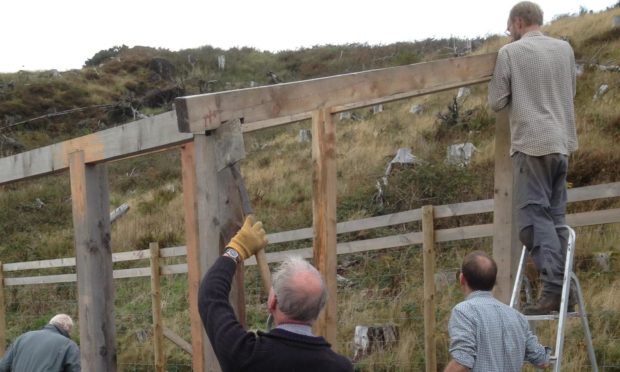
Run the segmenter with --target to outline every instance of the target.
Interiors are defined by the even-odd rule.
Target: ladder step
[[[555,312],[554,313],[543,315],[525,315],[526,319],[529,321],[552,320],[558,320],[559,318],[559,313]],[[568,312],[567,314],[567,318],[579,318],[583,316],[578,312]]]

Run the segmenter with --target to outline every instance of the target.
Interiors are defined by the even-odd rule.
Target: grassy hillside
[[[114,48],[94,56],[85,69],[59,73],[51,72],[0,74],[0,125],[15,125],[0,132],[22,146],[0,146],[3,155],[37,147],[133,120],[132,108],[146,115],[169,109],[174,95],[222,90],[271,83],[266,72],[273,71],[283,82],[446,57],[452,42],[429,40],[378,47],[363,45],[327,46],[272,54],[246,48],[223,51],[208,47],[175,53],[149,48]],[[460,120],[453,124],[437,118],[439,113],[447,113],[457,90],[384,105],[384,112],[374,114],[368,109],[355,110],[354,118],[337,122],[338,222],[420,207],[491,198],[493,194],[494,117],[486,106],[486,85],[474,86],[458,111]],[[418,246],[400,249],[339,257],[339,273],[352,282],[339,290],[339,350],[351,356],[352,331],[356,324],[395,323],[400,327],[400,342],[390,350],[361,359],[359,365],[362,370],[419,370],[423,364],[421,256]],[[576,108],[580,149],[571,156],[569,180],[573,187],[619,181],[620,152],[617,145],[620,138],[620,72],[603,71],[595,65],[620,65],[620,32],[610,30],[611,18],[620,14],[620,7],[601,13],[562,18],[545,27],[545,33],[569,39],[585,72],[579,77]],[[113,251],[146,249],[150,241],[158,241],[161,247],[185,244],[179,153],[169,152],[111,163],[109,167],[112,208],[128,201],[132,209],[112,230]],[[253,133],[246,137],[247,158],[241,166],[255,209],[270,233],[311,226],[311,145],[297,142],[298,130],[310,128],[308,121],[292,125]],[[11,262],[73,256],[70,193],[67,174],[0,187],[0,261]],[[601,272],[591,259],[593,253],[612,251],[616,258],[620,249],[620,225],[578,228],[579,275],[585,288],[599,361],[611,369],[620,367],[618,293],[620,285],[616,260],[610,272]],[[150,304],[148,280],[117,280],[117,324],[119,359],[123,370],[146,370],[152,362],[150,344]],[[68,311],[77,316],[74,286],[60,285],[7,289],[9,339],[45,321],[54,311]],[[185,276],[174,276],[163,282],[163,308],[167,326],[189,339]],[[409,147],[426,165],[397,170],[389,180],[384,205],[373,200],[376,180],[382,176],[386,165],[399,147]],[[450,308],[463,298],[458,288],[450,284],[440,287],[438,298],[439,361],[442,366],[447,360],[446,324]],[[461,258],[473,248],[490,250],[490,239],[439,245],[437,269],[452,275]],[[249,326],[263,328],[265,313],[254,268],[247,269]],[[469,167],[455,167],[444,164],[447,145],[471,141],[478,148]],[[577,326],[571,325],[566,355],[572,356],[565,370],[579,371],[587,360]],[[340,239],[359,239],[415,230],[419,226],[400,226],[389,229],[353,234]],[[618,207],[619,200],[606,199],[597,202],[571,204],[569,212]],[[170,370],[187,370],[188,357],[167,343]],[[508,39],[493,37],[481,43],[476,53],[496,51]],[[83,110],[18,124],[27,119],[83,107]],[[601,84],[609,84],[609,92],[597,100],[592,98]],[[310,242],[274,246],[269,249],[296,249]],[[414,103],[425,106],[421,115],[408,112]],[[226,69],[218,69],[217,55],[226,55]],[[492,216],[485,215],[472,222],[490,223]],[[539,331],[548,339],[550,330],[544,327]],[[107,108],[91,107],[111,103]]]

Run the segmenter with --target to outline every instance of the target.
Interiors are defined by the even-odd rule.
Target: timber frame
[[[73,202],[82,366],[85,370],[99,372],[116,371],[116,358],[114,322],[114,290],[108,204],[106,162],[164,150],[180,149],[184,192],[187,265],[192,339],[193,371],[218,371],[219,367],[202,326],[197,307],[197,289],[202,276],[219,255],[225,243],[241,220],[239,200],[229,170],[218,171],[215,162],[215,132],[230,119],[242,119],[244,133],[312,118],[313,204],[313,228],[297,230],[297,234],[313,238],[312,255],[330,290],[330,300],[316,327],[317,332],[333,343],[336,338],[336,253],[341,248],[335,239],[342,226],[336,220],[335,113],[486,82],[492,75],[497,54],[492,53],[429,62],[277,85],[178,98],[175,103],[176,110],[85,136],[0,159],[0,185],[26,179],[69,170]],[[512,216],[512,178],[509,155],[509,131],[506,114],[499,114],[496,127],[494,200],[484,202],[476,208],[494,211],[494,224],[484,226],[477,236],[493,236],[493,254],[499,265],[497,296],[508,301],[519,252]],[[238,270],[232,298],[238,316],[244,320],[243,270]],[[435,241],[441,241],[441,234],[423,236],[419,233],[411,233],[406,244],[426,243],[430,252]],[[435,218],[443,213],[435,208]],[[221,207],[228,202],[234,207]],[[615,212],[613,220],[620,220]],[[97,313],[91,312],[96,305]]]

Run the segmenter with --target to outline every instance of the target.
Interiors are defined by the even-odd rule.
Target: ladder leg
[[[563,226],[556,226],[556,228],[567,228],[569,232],[569,236],[567,248],[563,282],[559,314],[559,319],[557,332],[555,353],[556,357],[556,362],[554,367],[554,371],[559,372],[561,371],[561,366],[564,341],[565,326],[567,315],[567,311],[570,288],[572,269],[574,251],[575,233],[573,229],[565,225]]]
[[[575,286],[578,299],[577,300],[579,307],[579,312],[583,329],[584,335],[586,341],[587,349],[593,372],[598,372],[598,367],[594,350],[591,333],[589,327],[589,325],[585,308],[585,303],[579,281],[575,274],[571,273],[571,278]]]
[[[525,246],[523,247],[517,271],[510,302],[509,306],[515,309],[518,304],[520,292],[524,275],[527,258],[527,250]]]

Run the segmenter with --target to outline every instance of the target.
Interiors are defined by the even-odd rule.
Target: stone
[[[356,325],[354,332],[354,355],[353,360],[356,361],[372,353],[392,348],[398,341],[398,326],[391,324],[386,324],[382,325],[374,325],[370,326],[362,325]]]
[[[471,89],[467,87],[460,87],[457,94],[457,99],[462,100],[469,96],[471,93]]]
[[[381,104],[377,104],[379,105],[374,105],[373,108],[373,114],[377,114],[378,113],[383,112],[383,105]]]
[[[474,153],[477,149],[473,144],[468,142],[468,143],[455,144],[448,146],[447,150],[446,163],[451,164],[462,166],[465,166],[469,164]]]
[[[297,142],[301,143],[310,142],[312,138],[312,135],[311,130],[305,129],[301,129],[299,132],[297,140]]]
[[[594,94],[593,99],[594,101],[599,99],[604,95],[606,94],[609,89],[609,86],[606,84],[602,84],[598,89],[596,93]]]
[[[346,120],[351,119],[351,112],[349,111],[344,111],[346,112],[341,112],[339,115],[339,120]]]
[[[594,254],[594,261],[599,269],[600,272],[610,272],[611,270],[611,252],[600,252]]]
[[[415,114],[422,114],[424,111],[424,106],[419,104],[414,104],[416,105],[412,105],[409,111],[410,113]]]

